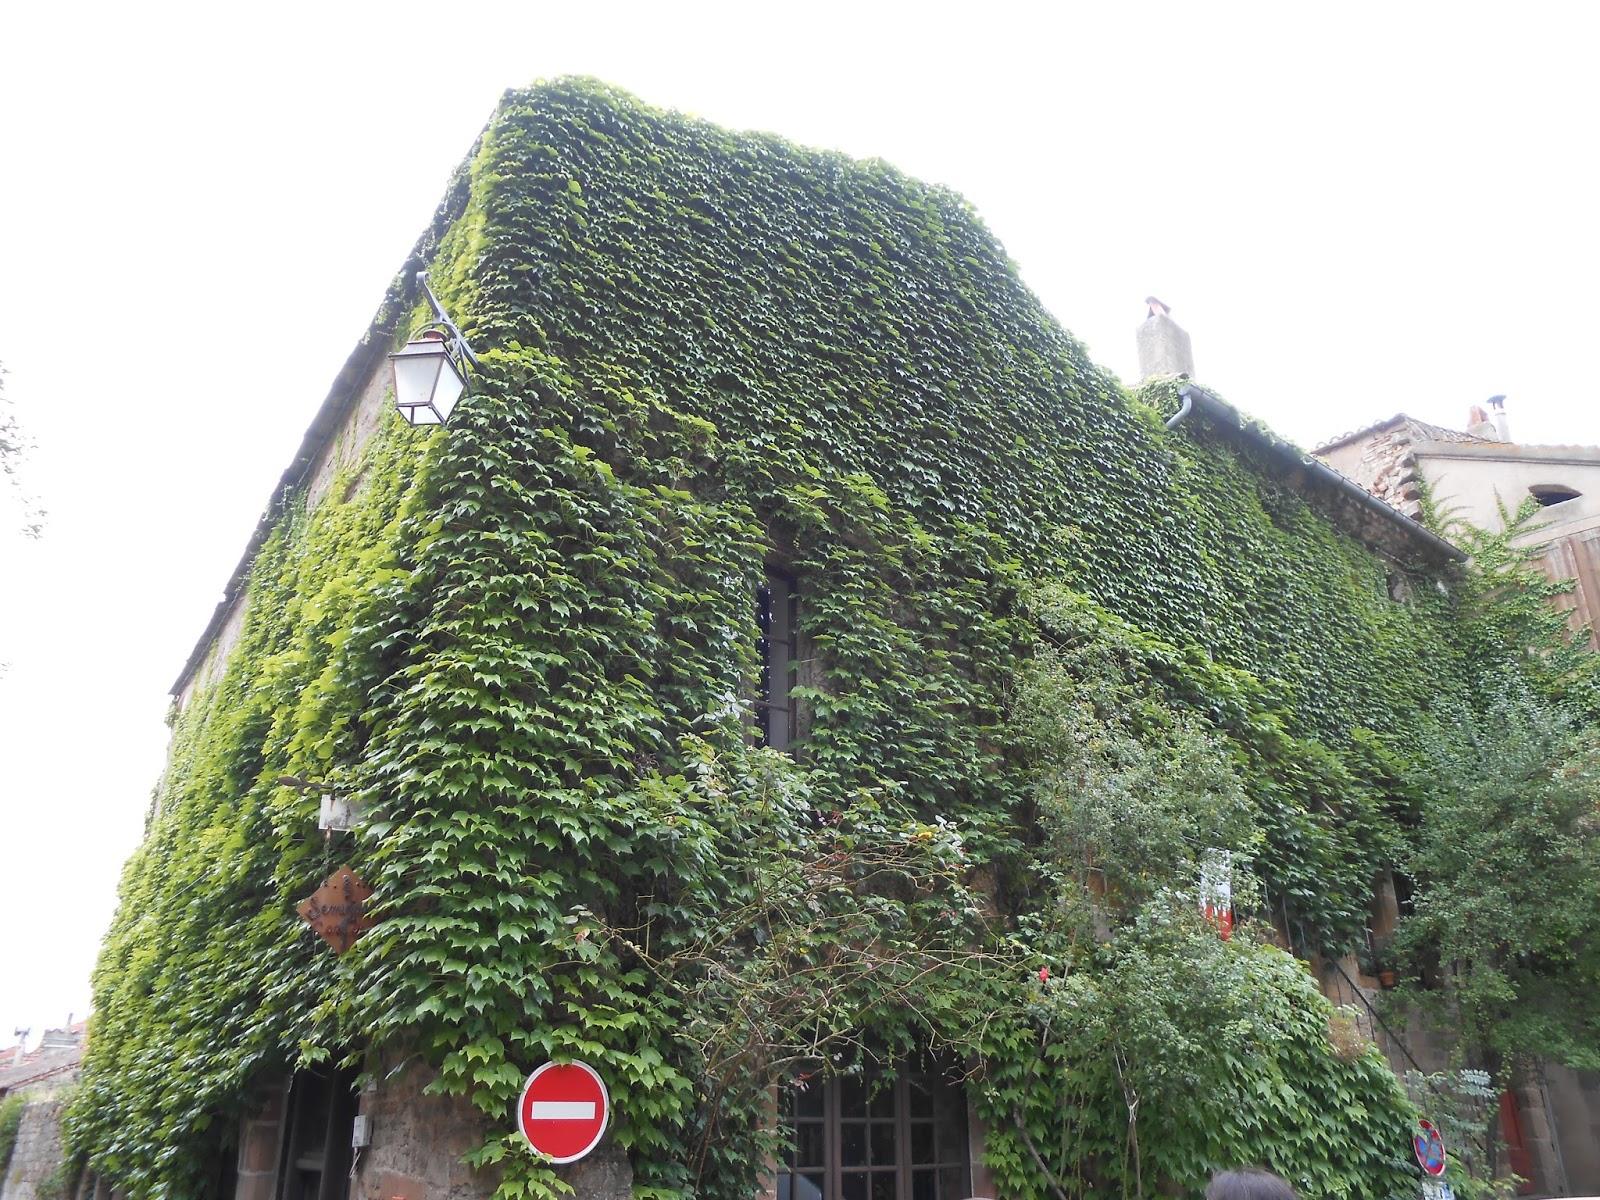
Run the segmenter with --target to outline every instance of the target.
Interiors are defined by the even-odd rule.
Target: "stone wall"
[[[393,1076],[380,1076],[377,1087],[362,1093],[359,1111],[369,1122],[371,1144],[362,1150],[351,1200],[478,1200],[493,1193],[496,1181],[492,1173],[473,1171],[461,1162],[462,1155],[482,1143],[482,1120],[466,1100],[423,1094],[433,1073],[414,1063]]]
[[[1600,448],[1466,443],[1419,441],[1413,448],[1420,471],[1439,506],[1481,528],[1496,530],[1502,527],[1501,505],[1513,513],[1535,488],[1558,486],[1578,492],[1574,498],[1542,510],[1543,529],[1529,541],[1543,541],[1600,527]]]
[[[497,1169],[474,1170],[463,1162],[463,1156],[484,1143],[486,1121],[465,1099],[426,1094],[426,1087],[436,1076],[415,1061],[396,1071],[378,1073],[378,1081],[359,1094],[358,1113],[366,1119],[371,1143],[359,1150],[349,1200],[487,1200],[500,1181]],[[232,1200],[273,1200],[278,1195],[290,1094],[286,1079],[266,1080],[256,1091],[240,1128],[236,1184]],[[585,1160],[556,1169],[573,1189],[574,1200],[631,1200],[632,1172],[626,1152],[609,1136]],[[512,1133],[512,1114],[507,1111],[504,1131]]]
[[[1320,451],[1318,455],[1325,463],[1359,485],[1373,495],[1412,518],[1419,517],[1421,509],[1421,490],[1417,460],[1413,447],[1414,431],[1410,423],[1402,419],[1373,430],[1369,436]]]
[[[57,1174],[62,1163],[61,1118],[67,1097],[61,1092],[45,1092],[30,1096],[22,1116],[10,1163],[0,1187],[0,1200],[49,1200],[53,1195],[66,1196],[71,1192]]]
[[[1382,1008],[1380,980],[1362,972],[1356,957],[1352,953],[1335,962],[1316,959],[1316,969],[1322,992],[1333,1004],[1349,1010],[1354,1029],[1366,1040],[1376,1045],[1396,1075],[1403,1077],[1408,1069],[1416,1068],[1428,1072],[1447,1070],[1451,1066],[1449,1049],[1414,1012],[1406,1019],[1392,1016],[1381,1021],[1375,1011]]]
[[[1525,1149],[1531,1160],[1533,1193],[1543,1195],[1570,1195],[1557,1131],[1553,1122],[1540,1072],[1536,1071],[1513,1085],[1509,1090],[1514,1095],[1517,1120],[1520,1126]]]
[[[1559,1166],[1568,1193],[1574,1195],[1600,1195],[1600,1072],[1580,1072],[1555,1064],[1544,1064],[1542,1093],[1548,1101],[1549,1119],[1555,1144],[1559,1149]]]
[[[1600,623],[1600,448],[1421,442],[1415,447],[1415,456],[1432,495],[1441,510],[1487,530],[1502,528],[1502,511],[1515,512],[1534,490],[1554,485],[1577,491],[1572,499],[1540,509],[1533,527],[1516,539],[1520,545],[1545,548],[1542,566],[1552,579],[1576,579],[1575,590],[1554,600],[1556,607],[1570,612],[1573,630],[1589,627],[1591,645],[1600,648],[1595,632]]]

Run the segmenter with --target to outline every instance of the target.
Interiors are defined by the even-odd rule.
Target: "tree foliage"
[[[1415,885],[1414,909],[1397,930],[1413,979],[1428,982],[1408,996],[1458,1036],[1468,1059],[1499,1074],[1543,1056],[1586,1070],[1600,1066],[1600,783],[1600,707],[1596,657],[1587,649],[1587,630],[1574,630],[1552,599],[1572,588],[1572,581],[1550,581],[1538,566],[1537,508],[1531,500],[1516,512],[1501,509],[1502,528],[1491,532],[1456,524],[1451,533],[1473,553],[1475,570],[1466,578],[1458,634],[1480,682],[1468,696],[1441,705],[1425,728],[1408,789],[1413,798],[1415,831],[1405,865]]]
[[[1491,1067],[1542,1056],[1585,1070],[1600,1070],[1600,729],[1527,690],[1503,691],[1442,729],[1428,742],[1426,801],[1409,867],[1416,882],[1415,910],[1399,927],[1401,942],[1434,986],[1430,999],[1466,1034],[1469,1052]]]
[[[1072,887],[1064,895],[1068,911],[1079,898],[1092,896],[1099,911],[1129,912],[1178,883],[1196,882],[1206,849],[1238,852],[1242,864],[1256,855],[1262,839],[1257,817],[1226,744],[1193,713],[1177,714],[1147,692],[1144,696],[1104,643],[1045,644],[1021,673],[1012,716],[1013,738],[1037,767],[1034,797],[1048,860]],[[1071,601],[1058,590],[1044,593],[1039,605],[1057,608]]]
[[[1498,1121],[1503,1086],[1497,1084],[1492,1073],[1478,1068],[1462,1068],[1425,1073],[1411,1068],[1403,1076],[1408,1091],[1438,1129],[1448,1150],[1452,1189],[1466,1200],[1508,1200],[1516,1194],[1520,1180],[1503,1169]]]
[[[1016,936],[1044,966],[1037,988],[991,1022],[981,1100],[991,1122],[990,1158],[1003,1194],[1069,1200],[1094,1196],[1196,1195],[1211,1171],[1253,1162],[1270,1165],[1312,1196],[1407,1196],[1416,1185],[1402,1153],[1412,1108],[1370,1043],[1348,1053],[1329,1040],[1331,1009],[1302,965],[1277,945],[1248,864],[1261,843],[1257,798],[1247,792],[1230,739],[1194,712],[1180,712],[1120,660],[1127,644],[1114,636],[1061,638],[1064,597],[1055,592],[1039,604],[1056,636],[1026,669],[1013,714],[1019,742],[1034,769],[1040,831],[1035,871],[1050,882],[1050,902],[1019,919]],[[1243,920],[1228,941],[1199,912],[1199,876],[1204,852],[1212,847],[1234,851],[1234,903]]]

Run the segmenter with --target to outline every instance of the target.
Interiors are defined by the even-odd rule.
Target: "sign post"
[[[609,1096],[604,1082],[595,1070],[582,1062],[562,1064],[547,1062],[534,1070],[525,1083],[517,1108],[518,1128],[532,1148],[556,1164],[570,1163],[586,1156],[597,1146],[607,1127],[609,1119]]]
[[[1216,926],[1223,941],[1230,940],[1233,927],[1233,919],[1231,887],[1232,881],[1232,853],[1226,850],[1212,849],[1206,851],[1202,861],[1199,892],[1200,906],[1205,918]]]

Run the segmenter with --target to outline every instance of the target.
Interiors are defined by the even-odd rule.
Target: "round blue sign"
[[[1424,1172],[1431,1177],[1438,1177],[1444,1173],[1447,1157],[1442,1138],[1437,1128],[1430,1122],[1425,1119],[1419,1119],[1417,1129],[1413,1137],[1414,1152]]]

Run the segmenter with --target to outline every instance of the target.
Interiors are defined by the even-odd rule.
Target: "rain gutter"
[[[1355,482],[1298,447],[1277,437],[1263,425],[1247,418],[1235,408],[1193,384],[1185,384],[1180,388],[1181,408],[1164,424],[1173,431],[1198,410],[1218,421],[1228,433],[1237,430],[1242,439],[1264,452],[1267,457],[1290,473],[1300,472],[1318,484],[1357,504],[1436,557],[1456,563],[1466,563],[1468,555],[1415,520],[1374,496]]]

